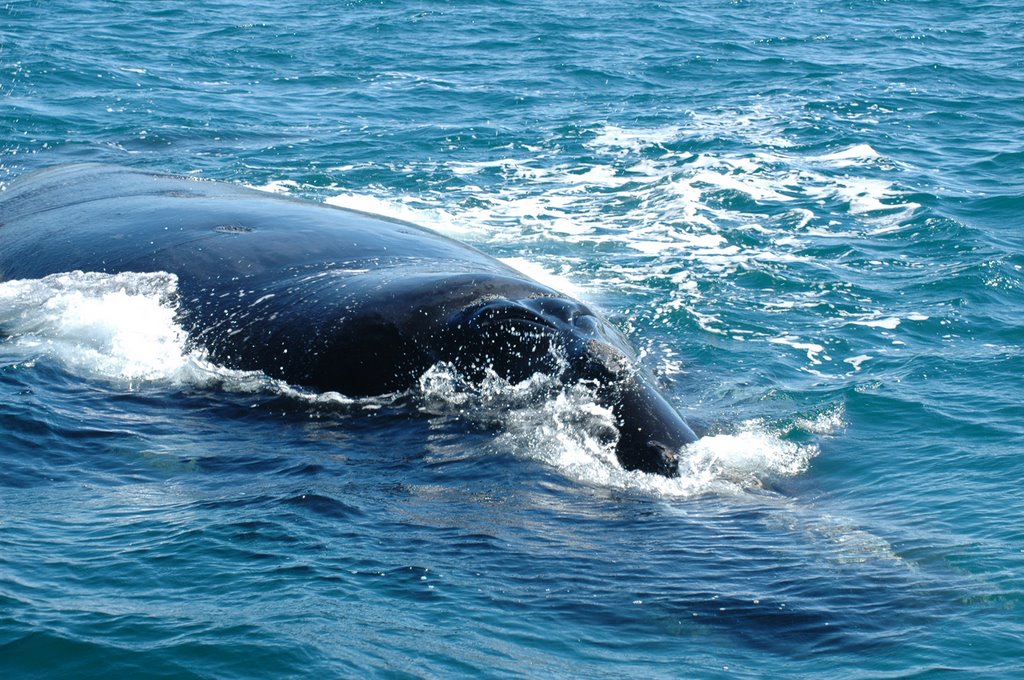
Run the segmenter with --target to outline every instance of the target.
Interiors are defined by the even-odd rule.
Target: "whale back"
[[[502,269],[514,276],[516,272],[470,246],[414,224],[352,210],[272,194],[236,185],[142,172],[115,166],[80,164],[40,171],[12,183],[0,196],[0,222],[4,246],[0,255],[0,278],[21,278],[44,267],[51,269],[166,271],[177,273],[183,285],[214,278],[279,276],[286,272],[307,273],[338,267],[376,267],[390,263],[401,266],[458,264],[458,272],[474,267],[483,273]]]
[[[241,186],[147,173],[112,166],[73,165],[40,172],[15,182],[0,194],[0,280],[43,276],[77,270],[106,273],[167,272],[178,277],[179,321],[192,341],[225,367],[260,371],[293,384],[363,397],[408,389],[432,365],[449,362],[471,378],[493,372],[514,382],[538,372],[598,385],[601,399],[612,408],[621,431],[616,452],[624,467],[667,474],[676,472],[676,452],[696,436],[643,373],[625,337],[583,304],[546,287],[472,247],[410,223],[252,190]]]
[[[292,199],[235,185],[147,173],[119,167],[84,164],[45,170],[17,181],[0,195],[0,281],[67,271],[126,272],[170,272],[178,278],[182,325],[191,339],[228,367],[255,370],[302,385],[364,397],[405,388],[433,363],[456,356],[445,324],[462,310],[498,297],[557,297],[561,295],[471,247],[418,225],[327,205]]]

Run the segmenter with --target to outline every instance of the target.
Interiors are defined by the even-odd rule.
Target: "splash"
[[[752,420],[741,424],[736,432],[705,437],[692,445],[681,469],[681,476],[692,479],[696,485],[711,488],[762,488],[765,481],[774,477],[790,477],[803,473],[817,452],[817,447],[799,444],[782,439],[778,430],[774,431],[766,424],[758,420]]]
[[[25,364],[45,357],[58,362],[73,374],[86,378],[97,378],[133,388],[149,383],[205,387],[229,383],[237,391],[263,390],[268,379],[260,373],[229,370],[212,363],[202,349],[189,346],[187,333],[177,322],[178,281],[175,275],[163,272],[110,274],[75,271],[34,279],[14,280],[0,283],[0,328],[6,337],[6,348],[22,357]]]
[[[673,479],[622,469],[615,456],[616,426],[612,411],[599,403],[595,384],[584,382],[566,385],[556,377],[539,373],[517,384],[491,373],[478,381],[469,381],[450,364],[439,364],[426,371],[411,395],[425,415],[461,417],[497,432],[495,445],[524,458],[540,461],[583,483],[673,497],[713,492],[730,493],[762,487],[765,478],[801,474],[817,449],[784,441],[783,432],[758,423],[745,423],[735,432],[706,437],[681,452],[680,478]],[[368,408],[395,401],[395,395],[356,401],[335,392],[314,392],[276,380],[260,372],[231,370],[212,362],[203,350],[190,345],[186,332],[178,323],[178,280],[165,272],[108,274],[76,271],[35,279],[0,282],[0,329],[7,338],[3,348],[28,366],[42,358],[52,359],[83,379],[102,379],[130,390],[146,385],[216,389],[235,392],[274,394],[317,404]]]
[[[159,273],[109,275],[76,271],[58,274],[35,280],[15,280],[0,284],[0,324],[12,344],[32,353],[54,357],[77,373],[95,374],[128,381],[162,378],[179,370],[184,362],[183,351],[186,335],[174,322],[174,300],[177,294],[177,279],[171,275]]]
[[[595,386],[586,383],[564,384],[548,375],[537,374],[520,383],[512,383],[493,374],[476,383],[468,381],[450,364],[438,364],[426,372],[419,382],[424,410],[432,414],[465,418],[499,430],[498,445],[520,457],[540,461],[585,484],[671,498],[690,497],[703,494],[739,494],[764,489],[772,479],[802,474],[818,451],[815,445],[786,441],[787,430],[754,420],[742,423],[734,431],[704,437],[680,452],[679,476],[674,478],[623,469],[616,458],[615,445],[618,435],[613,413],[598,402]],[[822,432],[841,420],[841,415],[828,413],[796,425],[804,430]]]

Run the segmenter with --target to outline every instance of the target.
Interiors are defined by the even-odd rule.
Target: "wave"
[[[729,431],[708,435],[683,452],[679,478],[672,479],[621,469],[614,452],[617,430],[611,411],[600,405],[593,384],[566,384],[541,373],[515,384],[492,374],[479,381],[470,381],[448,364],[439,364],[426,371],[412,393],[354,400],[334,392],[317,392],[273,379],[260,372],[235,370],[213,363],[203,349],[192,344],[178,321],[178,278],[165,272],[109,274],[75,271],[35,279],[0,282],[0,328],[5,336],[2,361],[30,368],[42,360],[53,361],[81,380],[104,380],[117,389],[164,386],[170,389],[206,389],[278,395],[318,405],[372,409],[384,403],[410,402],[414,411],[430,416],[465,418],[471,427],[494,429],[496,446],[523,458],[542,462],[583,483],[670,497],[683,497],[706,493],[735,493],[764,488],[767,479],[801,474],[818,451],[814,444],[787,442],[785,430],[750,420]]]

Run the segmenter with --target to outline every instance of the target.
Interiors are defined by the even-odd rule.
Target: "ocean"
[[[439,366],[408,393],[354,401],[212,364],[179,327],[172,277],[83,273],[0,283],[0,674],[7,678],[263,678],[312,677],[1019,678],[1024,669],[1024,7],[1017,0],[714,0],[702,3],[521,0],[418,2],[16,0],[0,4],[0,191],[33,170],[69,162],[102,162],[229,182],[408,220],[462,240],[599,309],[630,338],[669,399],[702,438],[684,451],[678,479],[621,470],[585,432],[594,406],[568,386],[555,397],[505,382],[468,388]]]

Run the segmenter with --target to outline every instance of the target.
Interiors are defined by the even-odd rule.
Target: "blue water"
[[[679,481],[620,471],[579,434],[586,399],[523,400],[515,385],[461,393],[441,373],[408,394],[354,403],[208,365],[182,343],[168,282],[68,277],[0,285],[0,674],[6,677],[899,677],[1024,677],[1024,352],[1024,12],[1019,1],[555,2],[26,2],[0,6],[0,186],[40,167],[84,159],[218,179],[410,219],[471,243],[599,307],[630,336],[671,400],[705,437],[686,456]]]

